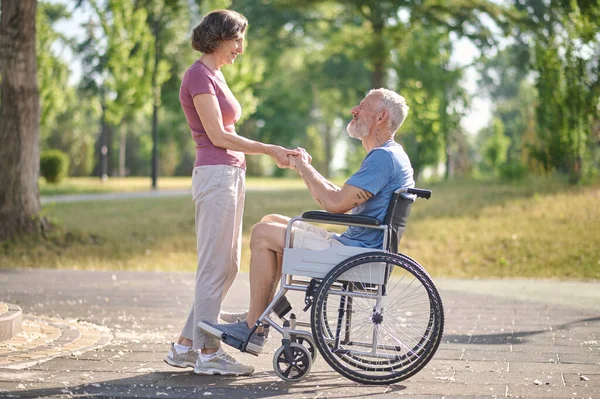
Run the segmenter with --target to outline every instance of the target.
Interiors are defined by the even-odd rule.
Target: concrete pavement
[[[445,304],[446,326],[442,345],[426,368],[410,379],[391,386],[362,386],[338,376],[319,356],[307,378],[299,383],[289,384],[278,379],[272,370],[272,355],[280,344],[278,333],[267,344],[267,354],[258,357],[227,351],[241,361],[253,363],[258,370],[253,376],[240,378],[196,376],[193,372],[171,368],[162,362],[170,341],[176,338],[187,314],[193,291],[193,273],[85,272],[81,271],[0,269],[0,301],[18,304],[25,314],[24,330],[29,329],[30,346],[0,347],[0,397],[210,397],[262,398],[267,397],[322,398],[396,397],[400,395],[415,397],[497,397],[600,398],[600,306],[597,300],[600,290],[600,282],[591,283],[515,280],[485,280],[475,281],[435,279]],[[240,274],[224,305],[229,310],[243,310],[248,298],[247,274]],[[62,341],[49,335],[58,331],[64,336]],[[41,343],[43,326],[47,325],[46,339]],[[9,363],[17,355],[22,361]],[[44,350],[44,357],[33,358]],[[296,314],[304,315],[297,307]]]

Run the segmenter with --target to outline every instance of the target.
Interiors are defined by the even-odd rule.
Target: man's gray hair
[[[400,127],[406,118],[409,110],[409,108],[404,97],[393,91],[383,88],[374,89],[369,92],[369,96],[372,93],[380,93],[381,95],[378,110],[386,109],[389,112],[388,127],[392,133],[395,133]]]

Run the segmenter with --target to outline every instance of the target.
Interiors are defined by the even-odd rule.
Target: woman
[[[254,371],[254,367],[241,364],[223,351],[218,340],[200,331],[197,327],[199,321],[217,321],[222,301],[227,293],[239,269],[241,246],[241,231],[245,186],[245,154],[267,154],[273,157],[279,167],[288,167],[288,155],[298,155],[299,151],[250,140],[236,134],[234,124],[240,119],[242,108],[228,87],[220,68],[233,62],[244,50],[243,44],[247,23],[246,18],[232,10],[216,10],[205,16],[200,24],[192,32],[192,47],[203,55],[186,71],[180,89],[180,101],[196,145],[196,158],[192,178],[192,193],[195,204],[195,215],[198,261],[194,299],[190,313],[177,343],[172,345],[164,362],[176,367],[193,367],[196,374],[248,375]]]

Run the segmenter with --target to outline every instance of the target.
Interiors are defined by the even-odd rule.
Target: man
[[[360,140],[367,153],[359,170],[347,180],[341,189],[322,177],[311,165],[308,154],[290,157],[290,165],[302,177],[314,200],[326,211],[333,213],[345,213],[351,210],[353,214],[375,217],[383,221],[394,191],[403,187],[414,187],[413,172],[409,159],[402,147],[394,141],[394,135],[405,119],[409,108],[401,95],[386,89],[373,90],[351,111],[353,118],[347,126],[349,136]],[[242,320],[229,324],[219,324],[208,322],[199,322],[199,328],[218,337],[224,332],[243,340],[247,339],[253,326],[272,299],[276,284],[281,275],[281,260],[289,218],[279,215],[267,215],[261,222],[254,226],[251,235],[250,287],[251,291],[249,312],[240,315]],[[293,230],[292,247],[316,250],[322,250],[335,245],[342,245],[372,248],[382,248],[384,231],[353,226],[340,236],[308,223],[299,222]],[[252,334],[247,348],[260,354],[265,341],[264,335]]]

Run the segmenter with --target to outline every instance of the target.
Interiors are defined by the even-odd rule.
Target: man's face
[[[373,125],[376,113],[376,108],[377,102],[376,93],[369,95],[362,100],[359,105],[355,106],[351,111],[353,118],[347,126],[347,131],[350,137],[358,139],[362,139],[368,135],[372,125]]]

